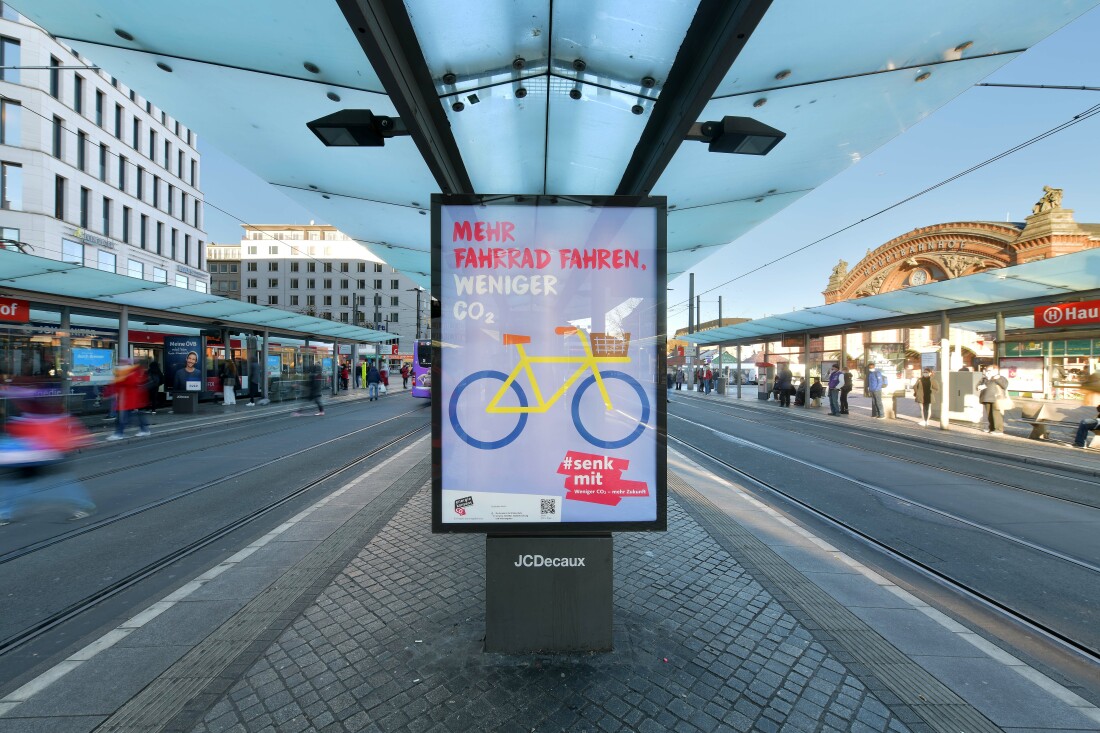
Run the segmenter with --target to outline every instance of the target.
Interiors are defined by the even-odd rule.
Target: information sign
[[[30,317],[30,313],[29,302],[24,300],[5,297],[0,297],[0,321],[20,323],[25,323],[29,321]]]
[[[113,349],[72,348],[72,359],[71,380],[75,383],[80,382],[95,385],[104,385],[109,384],[113,381],[114,353]]]
[[[604,198],[582,202],[537,198],[433,196],[433,292],[441,312],[433,364],[433,532],[466,531],[521,534],[665,529],[665,200]]]
[[[1034,327],[1038,328],[1051,327],[1059,327],[1100,323],[1100,300],[1087,301],[1034,307]]]

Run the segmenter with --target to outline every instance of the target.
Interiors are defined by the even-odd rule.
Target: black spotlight
[[[407,130],[400,119],[386,116],[376,116],[369,110],[342,110],[307,123],[307,127],[327,146],[350,146],[379,147],[384,145],[385,139],[397,135],[409,134]]]
[[[785,133],[751,118],[727,116],[720,121],[711,121],[700,124],[701,140],[709,142],[709,151],[714,152],[759,155],[766,155],[785,137]]]

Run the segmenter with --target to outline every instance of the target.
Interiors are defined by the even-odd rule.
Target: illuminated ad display
[[[433,297],[438,300],[439,319],[433,322],[433,531],[531,535],[666,529],[665,381],[665,201],[655,198],[548,199],[544,197],[437,196],[433,198]]]

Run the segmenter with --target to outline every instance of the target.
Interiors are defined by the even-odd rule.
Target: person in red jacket
[[[143,365],[133,363],[131,359],[123,359],[116,370],[115,379],[109,390],[115,397],[118,414],[116,432],[106,439],[112,441],[124,439],[126,427],[130,416],[136,414],[138,421],[138,437],[151,435],[145,414],[140,411],[148,405],[148,374]]]

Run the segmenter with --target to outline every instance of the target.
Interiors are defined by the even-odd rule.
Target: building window
[[[122,131],[123,111],[122,106],[118,104],[115,105],[114,128],[114,138],[121,140]]]
[[[168,184],[167,189],[167,212],[170,216],[174,215],[175,186]]]
[[[256,272],[258,269],[258,263],[254,262],[248,262],[246,265],[246,270],[250,272]]]
[[[195,291],[202,293],[207,293],[208,291],[207,285],[205,282],[196,280],[195,285]]]
[[[115,254],[109,252],[99,251],[97,254],[97,266],[99,270],[113,273],[116,272],[116,258]]]
[[[156,253],[159,255],[163,255],[164,226],[163,222],[157,222],[156,227]]]
[[[17,101],[3,98],[0,102],[0,144],[18,146],[21,141],[21,104]]]
[[[254,278],[247,278],[246,283],[247,287],[254,289],[258,287],[258,279]]]
[[[361,273],[365,273],[366,271],[366,263],[364,262],[361,262],[357,263],[357,272]]]
[[[128,160],[123,156],[119,156],[118,161],[118,170],[117,183],[119,190],[125,192],[127,187],[127,168]]]
[[[159,199],[160,181],[159,177],[154,175],[152,183],[152,204],[155,208],[159,208]]]
[[[299,297],[296,295],[290,295],[289,298],[289,305],[294,306],[299,306]]]
[[[148,216],[143,213],[140,217],[140,227],[139,240],[141,249],[147,249],[148,241]]]
[[[169,166],[171,155],[171,143],[169,139],[165,139],[163,149],[163,166],[167,172],[170,170]]]
[[[275,272],[279,271],[279,262],[273,261],[268,263],[268,270],[271,271],[275,271]]]
[[[184,162],[185,157],[184,152],[181,150],[177,152],[177,177],[183,180]]]
[[[268,253],[272,255],[279,255],[279,245],[268,245]]]
[[[106,182],[107,176],[107,166],[108,150],[105,144],[100,144],[99,149],[99,171],[98,176],[100,180]]]
[[[340,321],[345,322],[345,323],[349,321],[349,315],[347,312],[344,312],[340,313]]]
[[[290,286],[288,286],[292,289],[298,289],[299,287],[299,281],[297,278],[293,278],[291,279],[290,280]]]
[[[364,279],[359,279],[355,282],[357,282],[357,289],[365,289],[366,287],[366,280]]]
[[[143,279],[144,275],[143,263],[139,261],[130,259],[132,260],[128,260],[128,275],[133,278]]]
[[[130,225],[132,213],[131,208],[123,206],[122,213],[122,242],[129,244],[130,242]]]
[[[174,260],[178,260],[178,230],[172,227],[170,238],[170,257]]]
[[[55,177],[55,206],[54,215],[57,220],[65,220],[66,208],[66,202],[67,180],[63,177],[59,175]]]
[[[322,319],[331,320],[332,315],[331,312],[325,311],[320,314]]]
[[[324,283],[323,287],[326,289],[332,289],[332,282],[334,282],[330,279],[326,278],[325,280],[324,278]]]
[[[377,290],[381,289],[382,287],[382,280],[380,279],[375,279],[373,282],[373,288]]]
[[[348,306],[349,304],[349,296],[343,295],[345,296],[340,296],[340,305],[343,306]]]
[[[290,265],[290,271],[293,272],[298,272],[300,263],[296,262],[291,262]]]
[[[49,93],[53,98],[58,99],[60,95],[60,68],[61,64],[60,60],[52,56],[50,58],[49,83]]]
[[[180,274],[176,274],[175,279],[175,285],[177,288],[188,289],[188,278],[184,275]]]
[[[350,281],[347,279],[341,279],[340,284],[341,289],[348,289],[350,285]]]
[[[150,128],[149,134],[148,158],[155,162],[156,157],[157,139],[157,132]]]
[[[22,210],[22,165],[10,162],[0,162],[0,208],[10,210]]]
[[[83,114],[84,80],[80,75],[74,75],[73,109],[78,113]]]
[[[86,171],[86,154],[87,138],[86,133],[82,132],[78,132],[77,151],[77,166],[79,170]]]
[[[326,296],[323,296],[323,305],[326,306],[332,306],[333,302],[332,300],[332,296],[328,295],[324,295]]]
[[[187,224],[187,201],[188,197],[186,192],[181,190],[181,196],[180,217],[183,222]]]
[[[153,281],[161,283],[167,283],[167,272],[165,269],[154,267],[153,270]]]
[[[331,262],[327,262],[325,263],[324,264],[324,272],[329,273],[333,272],[333,266]]]
[[[63,122],[61,118],[54,115],[52,129],[52,153],[55,158],[61,159],[63,152],[63,138],[62,134],[63,128]]]
[[[316,272],[316,263],[314,262],[308,262],[307,265],[307,272]]]
[[[310,278],[306,280],[307,286],[306,284],[307,289],[315,289],[315,279]]]
[[[268,278],[268,288],[279,288],[279,280],[276,278]]]
[[[18,84],[20,80],[21,52],[19,40],[6,37],[0,37],[0,68],[0,80]]]
[[[144,201],[144,184],[145,172],[143,167],[138,166],[136,171],[135,194],[138,199]]]
[[[190,263],[191,236],[188,234],[184,234],[184,242],[183,261],[186,263]]]
[[[306,298],[306,302],[307,306],[314,306],[315,304],[315,296],[313,295],[307,295]]]
[[[111,199],[103,196],[102,203],[102,231],[104,235],[109,237],[111,233],[111,227],[110,229],[112,203]]]
[[[62,262],[77,264],[83,266],[84,264],[84,247],[83,243],[63,238],[62,243]]]
[[[349,272],[350,265],[346,262],[342,262],[341,264],[340,262],[340,272],[345,273]]]
[[[392,279],[390,282],[390,290],[396,290],[400,289],[400,282],[396,279]]]
[[[388,316],[387,320],[391,323],[398,323],[398,312],[391,312]]]
[[[379,273],[383,272],[382,264],[380,263],[375,263],[374,266],[374,271],[375,273]]]
[[[132,143],[131,147],[136,151],[140,151],[141,129],[141,120],[135,115],[132,122]]]
[[[238,273],[238,265],[236,264],[231,264],[230,267],[230,272],[233,273]]]
[[[102,128],[104,125],[104,116],[105,96],[103,92],[96,90],[95,95],[95,106],[96,124]]]
[[[197,160],[191,158],[190,165],[190,169],[189,184],[192,186],[197,186],[196,182],[197,178]]]
[[[249,295],[248,297],[247,295],[247,303],[252,304],[258,304],[258,300],[257,296],[253,295]]]
[[[400,305],[399,298],[398,296],[392,296],[390,300],[391,300],[391,307],[397,307]]]
[[[80,224],[81,228],[88,228],[89,224],[90,210],[90,190],[85,187],[81,187],[80,192],[80,210],[79,214]]]
[[[268,295],[268,304],[273,306],[279,304],[278,299],[278,295]]]

